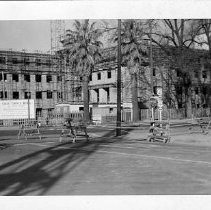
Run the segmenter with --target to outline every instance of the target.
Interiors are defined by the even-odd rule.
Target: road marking
[[[146,149],[144,148],[149,149],[152,147],[150,146],[151,147],[142,146],[138,145],[141,147],[136,147],[126,146],[124,147],[118,146],[104,145],[98,145],[101,147],[106,147],[113,148],[126,149],[133,149],[142,148]]]
[[[45,142],[41,144],[42,143],[32,143],[28,142],[30,143],[22,143],[14,144],[14,146],[22,146],[29,145],[42,146],[46,146],[44,147],[49,146],[44,143],[51,144],[56,143],[54,142]]]
[[[161,156],[144,155],[138,154],[131,154],[120,152],[114,152],[102,150],[97,150],[94,152],[104,153],[115,154],[129,156],[137,157],[141,157],[155,159],[161,159],[173,161],[189,163],[195,163],[209,165],[211,166],[211,162],[201,161],[185,159],[174,158]],[[77,148],[69,148],[62,146],[58,148],[73,150],[78,150],[90,152],[90,150],[83,149]]]
[[[173,161],[185,162],[192,163],[197,163],[209,165],[211,166],[211,162],[202,161],[198,161],[185,159],[174,158],[161,156],[143,155],[139,154],[131,154],[119,152],[113,152],[101,150],[97,150],[96,152],[108,153],[113,154],[125,155],[127,156],[142,157],[156,159],[161,159]]]
[[[191,163],[195,163],[209,165],[211,166],[211,162],[201,161],[185,159],[175,158],[168,157],[162,156],[145,155],[137,154],[133,154],[122,152],[109,151],[101,150],[97,150],[94,152],[104,153],[115,154],[127,156],[140,157],[155,159],[162,159],[172,161],[182,162]],[[16,144],[16,146],[29,145],[27,144],[34,145],[43,147],[47,147],[49,145],[38,143],[25,143],[21,144]],[[57,148],[73,150],[78,150],[90,152],[90,150],[83,149],[77,148],[71,148],[57,145],[59,146]],[[109,147],[109,145],[103,145],[101,146],[108,147]],[[56,143],[54,142],[44,142],[47,143]],[[128,148],[135,148],[133,147],[125,147]],[[117,148],[121,148],[123,147],[118,147],[117,145]]]

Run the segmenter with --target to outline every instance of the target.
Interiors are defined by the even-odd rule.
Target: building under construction
[[[35,99],[35,106],[36,118],[40,118],[45,119],[51,114],[54,109],[56,104],[61,103],[65,100],[67,100],[68,92],[65,88],[68,84],[67,83],[65,74],[64,70],[60,69],[58,59],[53,55],[46,53],[41,53],[37,52],[33,53],[29,53],[24,51],[2,50],[0,53],[0,96],[1,100],[22,99]]]

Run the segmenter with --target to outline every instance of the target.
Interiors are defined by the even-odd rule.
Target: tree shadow
[[[0,165],[0,194],[5,195],[11,196],[32,195],[43,195],[47,194],[50,189],[62,178],[68,174],[69,175],[77,167],[89,157],[97,151],[102,143],[108,142],[107,137],[110,143],[117,141],[121,141],[123,137],[117,138],[111,138],[115,131],[109,131],[101,138],[95,139],[88,143],[84,141],[81,141],[75,144],[67,142],[58,144],[23,156],[14,160],[8,162],[4,164]]]
[[[11,146],[10,144],[2,143],[0,145],[0,150],[6,149]]]

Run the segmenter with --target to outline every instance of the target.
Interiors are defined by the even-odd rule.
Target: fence
[[[66,118],[71,118],[76,121],[83,119],[83,112],[70,112],[72,113],[58,114],[54,113],[54,114],[47,116],[49,117],[45,119],[41,117],[40,117],[37,119],[16,119],[0,120],[0,126],[3,127],[19,126],[22,125],[33,126],[38,122],[42,123],[41,124],[41,125],[50,126],[56,126],[62,124]]]
[[[48,125],[54,126],[52,125],[56,125],[56,126],[63,123],[64,121],[64,119],[69,118],[73,119],[73,121],[78,121],[83,119],[84,113],[81,111],[79,112],[75,111],[77,112],[72,112],[61,114],[57,114],[55,113],[51,115],[49,115],[49,119],[48,117],[46,123]]]
[[[41,122],[41,125],[53,126],[57,126],[62,124],[63,123],[65,118],[69,118],[69,117],[76,121],[82,120],[84,115],[85,114],[81,111],[79,112],[74,112],[62,114],[57,114],[55,113],[51,115],[49,115],[47,119],[40,118],[36,119],[26,119],[0,120],[0,126],[4,127],[17,126],[22,125],[20,124],[27,125],[31,125],[31,126],[35,125],[38,121]],[[185,110],[183,109],[167,109],[169,110],[164,110],[162,113],[162,118],[165,119],[185,119],[185,114],[184,116]],[[192,109],[192,115],[188,117],[191,118],[192,116],[199,117],[210,117],[211,115],[210,108],[201,108],[199,109]],[[131,110],[122,110],[121,114],[121,118],[123,122],[129,123],[132,122],[132,115]],[[140,112],[140,120],[142,121],[151,119],[151,109],[141,109]],[[115,123],[116,121],[116,115],[114,114],[109,114],[111,115],[102,116],[102,120],[101,123],[106,124],[111,123]],[[156,119],[160,119],[158,117],[159,115],[158,110],[155,110],[154,115],[155,120]]]
[[[186,118],[185,116],[185,109],[164,109],[162,113],[162,118],[165,119],[182,119]],[[203,108],[197,109],[193,108],[191,114],[187,118],[191,118],[192,116],[199,117],[210,117],[211,115],[210,108]],[[151,109],[142,109],[141,112],[141,120],[144,120],[151,119],[152,116]],[[157,109],[154,112],[154,118],[157,119],[159,118],[159,113]]]

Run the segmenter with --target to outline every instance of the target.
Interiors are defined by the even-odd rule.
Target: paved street
[[[46,133],[42,141],[38,139],[34,138],[27,140],[17,140],[13,133],[8,131],[1,131],[0,170],[0,195],[127,195],[178,194],[211,194],[211,151],[210,134],[207,136],[197,133],[190,134],[184,133],[186,128],[178,128],[172,129],[172,141],[167,144],[160,142],[149,143],[145,140],[146,134],[146,130],[134,129],[129,129],[123,133],[122,137],[114,138],[115,130],[104,128],[89,129],[91,140],[88,144],[83,137],[79,137],[77,144],[72,144],[66,137],[62,143],[58,143],[58,132],[54,131]],[[10,134],[5,138],[5,132]]]

